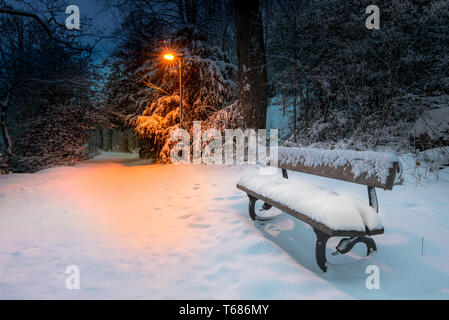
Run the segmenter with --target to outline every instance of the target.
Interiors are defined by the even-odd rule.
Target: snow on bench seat
[[[277,175],[244,174],[240,179],[237,186],[244,191],[250,191],[264,198],[281,204],[307,217],[312,220],[321,224],[332,230],[343,231],[352,231],[364,233],[374,234],[383,233],[383,226],[379,216],[374,209],[359,199],[351,196],[341,195],[333,191],[308,183],[293,179],[285,179]]]

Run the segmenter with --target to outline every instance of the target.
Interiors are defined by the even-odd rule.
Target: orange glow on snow
[[[206,203],[199,192],[192,192],[196,180],[197,170],[188,170],[183,166],[176,167],[168,165],[149,165],[143,160],[133,158],[120,161],[115,159],[93,160],[89,165],[70,177],[70,188],[56,187],[75,203],[77,212],[88,212],[82,218],[87,225],[96,229],[96,234],[118,246],[123,246],[143,250],[150,245],[154,250],[162,252],[168,248],[176,248],[188,252],[197,246],[199,233],[195,225],[202,223],[194,221],[186,223],[187,218],[196,214],[198,209],[194,206],[198,203]]]

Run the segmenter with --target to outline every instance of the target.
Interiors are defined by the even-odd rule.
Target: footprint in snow
[[[188,227],[198,229],[206,229],[211,227],[211,225],[207,224],[199,224],[195,223],[192,223],[188,224]]]
[[[415,203],[404,203],[405,206],[409,208],[413,208],[419,206]]]

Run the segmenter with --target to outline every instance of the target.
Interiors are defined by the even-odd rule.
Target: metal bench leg
[[[258,199],[252,196],[253,195],[248,194],[249,202],[249,214],[252,220],[255,221],[257,217],[256,213],[255,212],[255,204],[257,200]]]
[[[268,210],[272,208],[272,205],[269,204],[265,202],[262,207],[261,210]]]
[[[317,238],[315,251],[316,259],[318,265],[323,272],[327,272],[326,261],[327,263],[325,250],[326,248],[326,244],[330,236],[326,233],[314,228],[315,229],[313,229],[315,233]]]
[[[368,189],[369,205],[372,207],[378,212],[378,201],[376,191],[374,187],[369,186],[367,187]]]
[[[344,254],[350,251],[357,243],[362,242],[367,246],[367,256],[373,251],[377,251],[377,249],[376,245],[374,241],[371,237],[363,236],[365,237],[355,237],[345,238],[340,241],[337,247],[337,251],[333,253],[333,255]]]
[[[255,220],[262,221],[266,221],[271,219],[272,218],[266,217],[261,217],[256,214],[255,209],[255,204],[259,199],[249,194],[247,194],[249,199],[249,214],[252,220],[255,221]],[[265,210],[267,210],[271,208],[271,205],[264,203],[265,204],[261,207]]]

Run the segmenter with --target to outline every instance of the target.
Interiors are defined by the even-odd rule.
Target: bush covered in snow
[[[91,130],[95,129],[95,125],[98,119],[96,114],[94,114],[87,108],[79,108],[72,106],[53,106],[47,108],[46,112],[39,115],[19,125],[16,130],[20,131],[20,139],[15,139],[13,147],[17,152],[13,153],[12,164],[15,172],[34,172],[43,169],[59,165],[72,165],[87,158],[87,145],[88,135]]]
[[[439,144],[449,146],[449,107],[443,107],[424,111],[413,125],[410,133],[412,138],[417,139],[416,144],[422,149],[426,149],[437,146]]]

